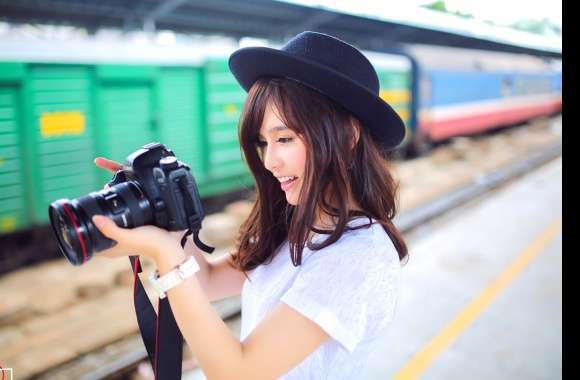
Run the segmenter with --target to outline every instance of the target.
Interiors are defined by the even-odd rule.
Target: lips
[[[282,182],[281,183],[281,187],[283,191],[286,191],[290,189],[293,185],[297,179],[297,177],[293,177],[295,178]]]
[[[298,178],[296,177],[288,177],[288,179],[283,181],[281,181],[281,183],[286,184],[287,184],[296,179]]]

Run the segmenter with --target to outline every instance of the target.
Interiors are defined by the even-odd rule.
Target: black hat
[[[398,115],[379,95],[379,83],[377,73],[367,58],[353,46],[335,37],[317,32],[305,31],[295,36],[279,49],[263,47],[247,47],[236,50],[229,58],[229,66],[232,73],[243,88],[247,92],[258,78],[264,76],[286,77],[295,80],[328,96],[348,110],[361,121],[363,125],[369,128],[372,135],[381,147],[391,149],[399,145],[405,136],[405,125]]]

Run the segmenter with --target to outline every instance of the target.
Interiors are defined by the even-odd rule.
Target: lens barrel
[[[97,214],[109,217],[119,226],[129,228],[150,224],[153,220],[152,209],[149,201],[145,196],[138,183],[134,181],[127,181],[110,187],[75,199],[61,199],[54,202],[49,206],[49,214],[51,225],[56,236],[61,250],[65,257],[75,266],[81,265],[92,258],[95,253],[110,248],[116,244],[113,240],[106,238],[95,226],[92,221],[92,217]]]

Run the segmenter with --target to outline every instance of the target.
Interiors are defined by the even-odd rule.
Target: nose
[[[264,147],[263,154],[263,162],[266,169],[273,173],[278,173],[282,162],[276,149],[272,148],[271,149],[269,144],[268,146]]]

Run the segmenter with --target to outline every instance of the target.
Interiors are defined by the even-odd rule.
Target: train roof
[[[227,59],[232,52],[243,46],[263,46],[279,48],[281,43],[264,40],[245,39],[241,44],[234,40],[220,37],[201,36],[169,45],[165,45],[148,37],[144,33],[132,36],[106,35],[99,38],[92,37],[68,39],[6,38],[0,39],[0,61],[100,64],[151,64],[171,66],[187,65],[200,66],[209,59]],[[434,69],[466,70],[527,71],[533,72],[555,70],[561,70],[561,60],[524,54],[519,54],[460,48],[414,44],[407,44],[398,53],[394,51],[390,53],[361,50],[376,68],[398,70],[409,70],[411,65],[409,58],[405,54],[416,60],[420,67]]]
[[[164,45],[146,38],[145,34],[133,39],[114,35],[102,38],[50,39],[26,38],[0,38],[0,61],[67,63],[98,64],[145,64],[172,65],[191,65],[198,66],[210,59],[226,59],[235,50],[244,46],[265,46],[279,49],[280,44],[275,42],[251,39],[245,40],[241,44],[231,39],[205,37],[193,38],[186,42],[179,42],[172,45]],[[407,70],[411,67],[408,57],[393,53],[382,53],[362,50],[363,54],[377,67],[382,69]]]
[[[406,45],[404,50],[417,61],[420,67],[431,69],[466,70],[521,71],[531,72],[561,70],[561,59],[534,56],[527,54],[519,54],[462,48],[458,48],[424,45],[414,44],[416,45]]]
[[[92,38],[83,38],[66,40],[52,39],[44,39],[8,38],[0,39],[0,61],[43,62],[57,63],[110,64],[147,64],[170,65],[189,65],[200,66],[208,59],[228,57],[238,46],[237,42],[215,39],[208,37],[197,41],[186,43],[178,43],[171,45],[163,45],[143,38],[129,39],[107,38],[100,39]]]

